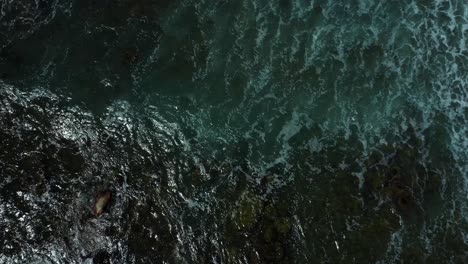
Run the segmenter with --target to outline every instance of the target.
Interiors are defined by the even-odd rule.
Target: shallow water
[[[305,1],[301,0],[259,1],[166,0],[74,1],[18,1],[0,0],[0,8],[0,226],[0,263],[447,263],[468,263],[468,49],[468,5],[463,1]],[[109,189],[113,195],[106,213],[97,218],[91,213],[96,194]]]

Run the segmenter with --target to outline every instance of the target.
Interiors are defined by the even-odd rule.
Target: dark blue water
[[[18,1],[0,0],[0,263],[468,263],[468,46],[468,4],[461,0],[437,1],[328,1],[282,0],[276,1],[150,0]],[[112,200],[105,213],[97,218],[91,213],[96,194],[106,190],[112,191]]]

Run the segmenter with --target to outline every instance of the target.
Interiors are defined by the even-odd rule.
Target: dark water
[[[174,0],[75,0],[0,0],[0,263],[468,263],[468,46],[468,5],[464,0],[360,1],[302,0],[254,1]],[[96,219],[92,211],[95,195],[107,189],[114,194],[106,213]]]

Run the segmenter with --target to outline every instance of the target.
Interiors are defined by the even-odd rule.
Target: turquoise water
[[[139,0],[111,1],[5,1],[0,1],[0,122],[4,149],[0,151],[0,226],[0,260],[46,263],[257,263],[466,263],[468,256],[468,139],[468,52],[465,41],[468,36],[468,5],[463,1],[313,1],[291,0],[269,1],[161,1]],[[96,219],[90,213],[95,193],[109,188],[114,196],[106,214]]]

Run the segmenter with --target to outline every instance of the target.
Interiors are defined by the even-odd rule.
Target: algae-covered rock
[[[375,205],[379,203],[390,201],[395,209],[407,220],[414,222],[421,218],[422,208],[424,193],[431,190],[423,188],[430,185],[432,189],[439,185],[440,181],[436,180],[439,176],[428,178],[427,169],[421,164],[422,154],[419,148],[420,141],[413,140],[415,146],[408,143],[396,146],[385,146],[385,153],[389,153],[384,155],[372,154],[366,164],[369,168],[364,175],[364,183],[362,191],[363,196],[367,198],[366,203]]]
[[[291,240],[292,220],[292,216],[284,204],[279,197],[287,193],[279,192],[266,196],[254,193],[254,190],[246,190],[240,197],[233,208],[231,215],[227,222],[227,227],[225,231],[225,239],[229,249],[230,255],[246,254],[248,252],[249,263],[289,263],[291,256],[289,246]]]
[[[261,207],[262,205],[260,200],[258,197],[245,195],[241,201],[240,200],[239,210],[236,214],[236,222],[238,223],[238,227],[242,230],[249,230],[253,228],[262,209]]]
[[[275,221],[275,229],[277,233],[281,236],[285,236],[290,232],[291,228],[291,226],[290,219],[286,218],[282,217],[284,218],[280,218]]]

